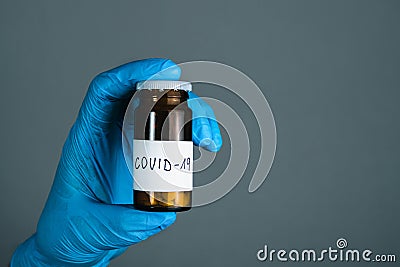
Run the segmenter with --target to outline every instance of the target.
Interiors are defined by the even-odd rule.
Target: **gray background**
[[[399,177],[400,53],[400,1],[388,1],[219,1],[142,1],[0,1],[1,98],[0,107],[1,130],[0,189],[0,265],[5,267],[17,245],[33,233],[50,188],[62,145],[77,113],[89,82],[97,73],[132,60],[150,57],[167,57],[179,62],[194,60],[210,60],[225,63],[245,72],[260,86],[270,103],[277,124],[278,142],[275,161],[267,180],[255,194],[249,194],[247,190],[258,154],[256,122],[245,105],[221,88],[196,86],[197,93],[237,104],[236,108],[246,120],[253,139],[251,163],[242,180],[232,192],[217,202],[179,215],[175,224],[167,230],[129,249],[123,256],[112,262],[111,266],[286,266],[287,263],[257,262],[256,253],[265,244],[277,249],[306,248],[322,249],[332,245],[340,237],[346,237],[350,247],[362,249],[369,248],[378,253],[393,253],[400,257]],[[210,171],[196,175],[196,183],[202,183],[225,167],[217,163]],[[227,143],[216,159],[224,164],[230,151]],[[345,264],[325,262],[326,266],[340,266]],[[309,266],[309,263],[293,263],[294,266]]]

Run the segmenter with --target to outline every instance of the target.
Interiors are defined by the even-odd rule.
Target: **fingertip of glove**
[[[168,80],[177,80],[180,78],[181,74],[181,70],[179,66],[176,63],[169,59],[163,59],[158,72],[153,75],[150,79],[155,80],[163,80],[161,79]]]
[[[215,132],[209,124],[203,124],[199,126],[195,123],[195,131],[193,132],[194,136],[193,140],[195,144],[209,151],[214,152],[218,152],[220,149],[222,145],[222,139],[220,133],[212,133]]]
[[[217,133],[213,135],[213,147],[209,150],[213,152],[217,152],[221,149],[223,141],[222,142],[222,137],[220,133]]]
[[[164,61],[161,66],[161,69],[164,69],[177,66],[176,63],[169,59],[164,59]]]
[[[176,220],[176,213],[172,212],[166,215],[166,219],[164,221],[160,226],[160,227],[162,230],[168,227],[173,224]]]
[[[176,214],[173,212],[151,212],[143,211],[132,209],[126,210],[121,217],[122,221],[116,222],[121,226],[124,231],[131,231],[144,230],[148,231],[156,229],[164,229],[171,225],[176,219]]]
[[[147,214],[147,223],[149,228],[159,228],[162,230],[166,228],[175,222],[176,218],[176,213],[174,212],[146,212]]]
[[[212,152],[218,152],[220,149],[222,145],[221,138],[218,138],[214,136],[214,138],[213,139],[209,138],[202,139],[199,144],[200,147],[204,148],[209,151]]]

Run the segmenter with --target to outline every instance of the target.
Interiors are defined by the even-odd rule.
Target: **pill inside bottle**
[[[193,181],[193,164],[192,121],[192,111],[187,104],[188,94],[192,87],[189,82],[181,81],[149,80],[137,83],[135,96],[136,104],[134,111],[133,169],[134,182],[133,191],[135,209],[150,211],[185,211],[191,209]]]

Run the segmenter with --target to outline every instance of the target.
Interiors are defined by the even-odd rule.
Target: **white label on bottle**
[[[138,140],[134,139],[133,156],[134,189],[142,191],[170,192],[181,191],[192,191],[193,185],[193,142],[189,141],[160,141]]]

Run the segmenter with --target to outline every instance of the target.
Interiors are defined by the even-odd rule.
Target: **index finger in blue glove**
[[[135,84],[141,80],[154,79],[175,80],[179,79],[181,72],[180,68],[171,60],[158,58],[152,58],[128,63],[97,75],[92,81],[87,94],[82,105],[77,122],[84,124],[84,128],[94,133],[100,133],[107,132],[111,124],[123,116],[127,105],[135,90]]]

